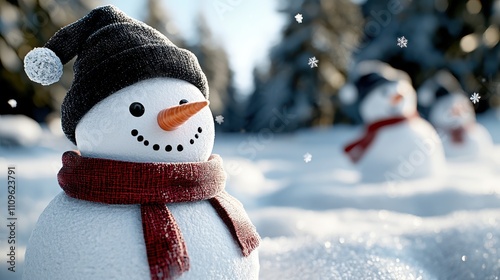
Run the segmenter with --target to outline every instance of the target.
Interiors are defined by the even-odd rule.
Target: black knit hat
[[[76,126],[83,116],[97,103],[119,90],[142,80],[158,77],[170,77],[184,80],[196,86],[208,100],[208,85],[207,80],[194,54],[184,49],[179,48],[161,33],[149,26],[128,16],[114,6],[109,5],[94,9],[86,16],[60,30],[45,44],[44,48],[35,48],[25,58],[25,71],[31,80],[46,85],[57,82],[62,74],[62,65],[77,56],[74,66],[74,79],[72,85],[63,101],[61,110],[63,130],[69,140],[76,144],[75,133]]]

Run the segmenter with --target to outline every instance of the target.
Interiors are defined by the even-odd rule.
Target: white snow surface
[[[362,127],[337,126],[323,129],[308,129],[292,134],[220,134],[216,136],[214,152],[222,156],[228,177],[227,190],[242,202],[263,239],[260,249],[260,279],[500,279],[500,114],[489,112],[477,118],[490,132],[496,144],[492,153],[493,161],[449,161],[447,171],[434,178],[369,184],[360,182],[362,177],[342,152],[343,145],[361,133]],[[38,146],[29,148],[0,148],[0,181],[7,182],[6,167],[14,165],[17,171],[16,208],[17,223],[16,232],[16,272],[7,271],[6,254],[0,256],[0,279],[21,279],[25,247],[32,230],[41,212],[60,191],[56,179],[62,152],[74,148],[63,138],[44,137]],[[5,238],[8,234],[6,226],[1,226],[0,231],[1,238],[0,251],[6,252],[8,245]],[[306,164],[302,158],[305,153],[312,154],[312,160]],[[1,205],[6,205],[6,189],[4,188]],[[1,211],[4,222],[7,208]]]

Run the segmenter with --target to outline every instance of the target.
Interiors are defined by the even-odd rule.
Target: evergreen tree
[[[483,97],[476,107],[477,112],[486,110],[489,106],[489,101],[493,101],[495,94],[498,101],[498,95],[495,88],[499,78],[498,74],[500,59],[500,48],[498,39],[500,2],[496,1],[496,10],[493,1],[465,0],[425,0],[421,1],[399,0],[367,0],[363,7],[363,13],[366,18],[366,23],[371,22],[373,27],[379,22],[379,32],[374,32],[377,28],[365,26],[365,37],[362,46],[356,56],[356,60],[377,59],[387,62],[393,66],[409,73],[413,80],[415,88],[420,86],[422,82],[433,75],[440,69],[448,69],[461,81],[462,85],[467,92],[479,92]],[[401,48],[396,45],[397,37],[405,36],[408,40],[408,48]],[[402,6],[398,13],[388,13],[388,2]],[[390,19],[383,15],[389,15]]]
[[[188,48],[197,56],[202,69],[207,77],[210,89],[210,107],[215,117],[221,114],[224,118],[224,122],[220,125],[216,124],[217,130],[228,131],[239,131],[242,126],[242,117],[238,115],[242,112],[237,108],[241,105],[236,100],[237,93],[233,81],[233,74],[230,68],[229,63],[228,56],[226,52],[214,38],[203,15],[200,14],[197,24],[197,42]]]
[[[63,26],[73,22],[87,14],[90,8],[88,5],[96,5],[96,1],[71,0],[61,1],[54,1],[0,0],[0,87],[3,91],[0,95],[0,114],[24,114],[42,123],[49,113],[60,109],[60,104],[72,80],[72,63],[65,65],[65,71],[60,83],[45,87],[29,81],[23,70],[23,58],[32,48],[43,46],[51,36]],[[11,99],[17,100],[17,107],[13,108],[7,102]]]
[[[169,16],[167,10],[163,5],[161,0],[148,0],[146,6],[147,15],[144,21],[145,23],[154,28],[166,36],[172,42],[179,47],[185,47],[186,44],[184,40],[181,36],[176,26],[174,25]]]
[[[281,118],[285,125],[275,130],[284,131],[290,131],[302,127],[312,125],[327,125],[333,123],[337,109],[332,98],[343,84],[350,64],[349,59],[352,49],[361,33],[360,26],[362,22],[362,17],[358,7],[349,0],[328,1],[312,0],[302,0],[298,1],[282,1],[280,11],[289,19],[283,31],[281,42],[272,49],[270,56],[270,67],[262,77],[257,77],[258,84],[250,97],[247,107],[247,128],[251,131],[258,131],[262,129],[275,127],[278,125],[269,123],[277,117]],[[318,61],[318,68],[311,68],[307,61],[314,56]],[[298,23],[293,16],[299,13],[303,15],[303,23]]]
[[[234,85],[233,80],[233,73],[231,70],[230,75],[230,83],[227,88],[226,94],[224,95],[223,104],[223,110],[221,115],[224,117],[224,123],[220,125],[216,125],[216,129],[219,129],[219,131],[230,132],[244,132],[245,128],[245,103],[237,90]]]

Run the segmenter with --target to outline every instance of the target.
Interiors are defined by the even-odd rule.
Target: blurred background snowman
[[[469,159],[486,158],[490,156],[493,148],[493,143],[491,135],[485,127],[476,122],[476,117],[473,104],[454,76],[449,71],[441,70],[423,84],[418,91],[419,101],[419,105],[423,107],[422,111],[437,130],[442,140],[445,151],[446,157],[450,159]]]

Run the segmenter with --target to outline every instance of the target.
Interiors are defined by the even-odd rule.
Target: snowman
[[[492,138],[486,128],[476,122],[474,107],[458,81],[452,74],[444,70],[440,70],[435,76],[428,80],[419,88],[418,93],[419,104],[427,111],[429,121],[435,126],[441,137],[443,143],[446,156],[451,159],[460,160],[471,160],[475,159],[488,158],[492,151],[494,146]]]
[[[257,279],[259,274],[258,247],[260,238],[240,203],[224,191],[226,177],[220,156],[211,153],[214,142],[214,124],[209,106],[207,82],[195,56],[188,51],[177,47],[156,30],[129,17],[113,6],[104,6],[91,11],[87,16],[61,29],[43,47],[32,50],[25,58],[25,69],[31,80],[47,85],[57,81],[62,73],[62,66],[75,56],[74,80],[62,104],[62,127],[67,137],[78,146],[78,150],[63,153],[63,165],[57,176],[63,192],[53,199],[40,216],[26,249],[24,279]]]
[[[442,144],[434,128],[417,114],[417,97],[408,75],[404,72],[393,68],[386,64],[379,61],[363,61],[356,65],[353,72],[350,76],[351,81],[342,88],[339,93],[340,100],[347,109],[352,108],[365,125],[365,131],[363,136],[345,146],[344,151],[351,161],[357,165],[365,182],[399,181],[436,175],[443,170],[445,162]]]

